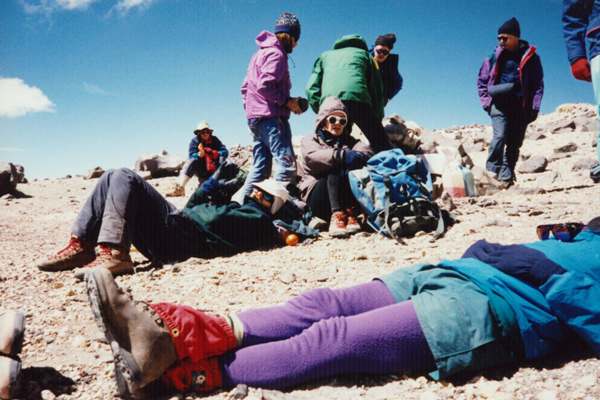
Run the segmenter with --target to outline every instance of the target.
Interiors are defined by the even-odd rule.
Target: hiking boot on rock
[[[177,361],[177,354],[169,332],[162,320],[146,303],[135,302],[117,286],[111,273],[106,268],[97,268],[87,271],[86,278],[86,284],[89,301],[96,322],[105,335],[107,340],[111,347],[115,363],[115,375],[119,392],[122,397],[129,398],[144,398],[144,387],[161,377],[168,368]]]
[[[18,311],[8,311],[0,315],[0,355],[14,357],[20,353],[23,344],[25,324],[25,318],[23,313]]]
[[[171,192],[166,193],[166,196],[169,197],[181,197],[185,196],[185,187],[180,184],[175,184]]]
[[[47,260],[37,265],[38,269],[42,271],[51,272],[70,270],[81,267],[90,263],[96,258],[93,246],[85,243],[75,236],[72,236],[69,241],[68,245],[56,254],[52,256]]]
[[[347,230],[347,215],[342,211],[336,211],[332,214],[329,226],[329,234],[333,237],[343,237],[348,236],[349,232]]]
[[[347,218],[346,231],[350,234],[354,234],[360,231],[361,231],[361,227],[359,223],[353,210],[349,209],[347,212]]]
[[[97,247],[95,260],[89,264],[75,272],[74,276],[78,280],[83,280],[86,271],[92,268],[103,268],[108,270],[115,276],[131,273],[134,271],[134,265],[129,253],[129,250],[120,249],[115,247],[111,247],[105,244],[99,244]]]
[[[19,381],[21,370],[21,364],[20,362],[8,357],[0,356],[0,399],[4,400],[7,399],[12,399],[16,394],[19,385]]]

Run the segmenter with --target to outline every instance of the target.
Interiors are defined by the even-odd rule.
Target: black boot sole
[[[115,378],[119,394],[122,398],[129,399],[134,399],[136,390],[132,389],[138,386],[137,383],[141,381],[141,372],[131,353],[125,349],[121,347],[110,329],[111,326],[103,309],[100,294],[100,284],[94,273],[94,270],[90,270],[86,275],[86,286],[89,302],[95,320],[98,326],[105,336],[107,341],[110,345],[113,355],[115,370]]]

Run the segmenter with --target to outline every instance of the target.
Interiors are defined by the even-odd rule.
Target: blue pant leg
[[[87,199],[80,211],[71,229],[72,234],[85,241],[91,243],[96,243],[97,241],[107,196],[112,176],[116,170],[108,170],[100,177],[93,191]]]
[[[268,145],[267,132],[266,127],[270,126],[272,119],[264,119],[255,124],[249,122],[249,126],[253,135],[253,162],[244,184],[243,189],[243,193],[248,196],[252,191],[252,184],[266,179],[271,175],[272,163],[272,156]]]
[[[590,62],[593,87],[595,97],[596,101],[597,111],[597,118],[600,119],[600,55],[596,55]],[[600,129],[600,123],[598,125],[596,136],[598,145],[596,149],[598,162],[600,160]]]
[[[266,128],[266,133],[269,143],[270,150],[276,165],[276,169],[274,179],[285,184],[295,181],[296,173],[296,161],[292,143],[292,139],[291,130],[288,119],[282,118],[278,118]]]
[[[486,163],[486,169],[494,174],[498,174],[503,164],[504,156],[504,150],[508,125],[508,120],[507,116],[493,105],[492,106],[490,113],[492,123],[493,133],[492,139],[489,146],[487,162]]]

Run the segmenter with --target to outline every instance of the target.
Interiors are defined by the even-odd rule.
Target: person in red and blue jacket
[[[87,279],[90,302],[97,320],[106,332],[115,357],[117,381],[141,398],[150,381],[158,380],[179,390],[203,392],[245,384],[257,387],[282,389],[342,375],[360,375],[429,373],[433,379],[446,379],[460,373],[473,373],[525,360],[538,360],[559,351],[568,344],[585,343],[593,356],[600,356],[600,217],[592,219],[582,231],[553,233],[568,224],[552,224],[553,238],[523,244],[503,245],[480,240],[467,249],[462,258],[402,268],[378,279],[347,288],[322,288],[308,291],[280,305],[252,309],[225,316],[211,315],[195,308],[169,303],[149,304],[144,310],[119,289],[109,273],[92,269]],[[127,326],[128,335],[120,335],[119,326]]]
[[[593,83],[594,91],[600,116],[600,57],[596,57],[600,54],[600,1],[592,0],[563,0],[563,31],[566,44],[567,52],[572,74],[576,79]],[[600,164],[598,164],[590,171],[590,176],[594,182],[600,183]],[[600,145],[597,149],[597,157],[600,162]],[[586,38],[589,45],[589,52],[586,52]],[[600,129],[597,133],[597,140],[600,141]]]
[[[535,47],[520,39],[520,27],[518,21],[513,17],[502,25],[498,30],[499,44],[492,55],[485,59],[479,71],[477,85],[480,102],[483,108],[491,117],[493,129],[493,136],[490,144],[486,167],[506,188],[515,182],[515,168],[528,124],[536,119],[540,109],[544,89],[542,64]]]

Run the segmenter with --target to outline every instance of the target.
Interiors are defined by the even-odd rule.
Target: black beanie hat
[[[502,24],[498,30],[498,34],[509,34],[518,37],[520,37],[520,26],[518,20],[514,17],[507,21]]]
[[[375,45],[382,45],[388,47],[390,50],[394,48],[393,47],[396,41],[396,37],[394,33],[389,33],[387,34],[378,36],[375,42]]]
[[[300,37],[301,30],[300,23],[297,17],[293,14],[288,12],[284,12],[276,19],[274,33],[288,33],[298,41]]]

